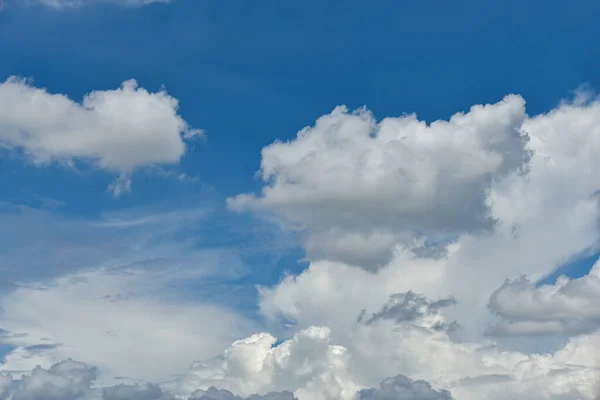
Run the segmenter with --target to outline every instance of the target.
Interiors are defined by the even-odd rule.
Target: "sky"
[[[593,1],[414,2],[195,0],[0,0],[0,400],[296,400],[525,400],[597,400],[600,396],[600,203],[600,91],[599,4]]]

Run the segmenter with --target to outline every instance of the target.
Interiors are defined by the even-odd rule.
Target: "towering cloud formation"
[[[548,399],[552,398],[591,399],[598,372],[597,317],[590,306],[599,289],[596,285],[597,268],[580,280],[559,279],[554,285],[539,287],[534,283],[578,255],[598,248],[600,237],[597,221],[600,166],[600,103],[596,98],[580,94],[571,102],[563,102],[550,112],[532,117],[525,114],[524,101],[518,96],[509,96],[497,104],[473,107],[470,112],[428,125],[411,116],[377,121],[364,109],[352,114],[342,107],[318,120],[314,127],[304,129],[289,143],[275,143],[263,149],[261,171],[265,184],[260,195],[244,194],[228,199],[230,208],[270,214],[305,234],[310,267],[297,276],[287,276],[277,286],[261,288],[261,312],[273,321],[285,320],[293,324],[295,332],[315,325],[329,327],[331,340],[347,350],[346,378],[362,387],[374,386],[385,377],[399,374],[430,381],[434,387],[450,390],[456,399]],[[487,333],[508,335],[575,334],[564,347],[538,339],[538,345],[547,355],[498,348],[483,336]]]

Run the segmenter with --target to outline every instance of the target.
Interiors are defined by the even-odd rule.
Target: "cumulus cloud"
[[[327,327],[311,327],[296,334],[293,338],[273,347],[278,339],[267,333],[259,333],[235,342],[218,358],[194,364],[188,374],[181,381],[179,391],[184,394],[195,388],[214,386],[226,389],[243,396],[272,391],[292,391],[301,399],[321,400],[350,398],[359,387],[347,376],[347,349],[331,344],[330,331]]]
[[[591,399],[598,377],[598,336],[592,329],[598,322],[592,303],[597,301],[596,268],[587,277],[577,280],[560,279],[556,284],[538,288],[524,281],[510,281],[493,296],[492,311],[500,311],[505,322],[520,322],[519,329],[534,334],[556,331],[580,335],[569,338],[566,345],[537,340],[544,353],[538,354],[506,342],[498,346],[484,337],[487,328],[496,318],[487,306],[491,296],[505,281],[526,274],[533,283],[570,261],[598,247],[600,236],[598,226],[600,161],[600,101],[594,97],[562,103],[548,113],[528,117],[519,97],[508,97],[503,103],[474,109],[496,121],[490,123],[520,144],[503,148],[510,165],[487,174],[474,203],[463,197],[462,203],[472,214],[470,225],[456,225],[430,208],[431,214],[422,218],[418,207],[428,208],[427,197],[419,197],[413,208],[404,208],[424,182],[436,182],[431,192],[441,205],[454,204],[442,196],[444,184],[423,178],[408,186],[414,192],[390,195],[398,209],[381,204],[381,199],[399,186],[399,178],[385,174],[394,170],[392,162],[370,181],[380,185],[369,191],[362,181],[371,166],[366,160],[381,160],[360,155],[372,153],[372,144],[384,130],[382,121],[378,128],[368,113],[349,114],[342,110],[326,116],[289,143],[276,143],[264,149],[261,170],[266,183],[261,196],[241,195],[229,200],[229,207],[258,212],[272,212],[292,226],[306,231],[310,266],[298,275],[287,275],[277,285],[261,288],[260,312],[270,320],[292,322],[279,333],[285,337],[313,326],[329,326],[331,341],[346,349],[347,363],[343,377],[362,387],[372,387],[387,376],[402,375],[431,382],[434,387],[450,390],[456,399]],[[439,153],[433,158],[422,156],[445,171],[462,166],[462,159],[455,157],[451,168]],[[428,305],[452,296],[457,304],[429,311]],[[449,331],[435,326],[450,326],[455,319],[462,327],[449,338]],[[420,135],[434,142],[446,143],[447,135]],[[462,138],[465,152],[473,152],[472,141]],[[386,253],[386,262],[374,261],[378,252]],[[405,293],[416,295],[412,310]],[[469,134],[480,140],[478,129],[468,129]],[[405,235],[412,226],[421,227],[410,235]],[[458,216],[459,208],[449,208]],[[374,204],[371,210],[361,204]]]
[[[228,319],[225,308],[158,301],[154,293],[164,294],[161,280],[169,274],[134,270],[130,276],[105,274],[107,269],[56,280],[50,285],[22,288],[3,299],[2,327],[11,332],[30,331],[37,338],[10,339],[19,347],[8,356],[6,365],[26,365],[27,348],[47,336],[54,343],[70,343],[69,351],[109,372],[132,371],[122,366],[133,360],[145,377],[177,376],[163,390],[186,399],[189,395],[248,396],[289,391],[300,400],[355,400],[362,395],[377,398],[404,393],[452,397],[458,400],[568,400],[591,400],[597,388],[600,334],[587,329],[542,354],[499,345],[483,336],[494,317],[487,306],[491,295],[507,279],[525,274],[534,282],[599,243],[597,192],[600,188],[600,101],[562,103],[549,113],[528,117],[521,97],[511,95],[497,105],[475,106],[469,113],[456,115],[449,121],[427,125],[410,116],[378,122],[367,112],[335,111],[301,133],[293,142],[274,144],[263,151],[262,173],[266,183],[262,196],[242,195],[229,200],[230,208],[274,213],[291,227],[306,231],[310,266],[299,275],[287,275],[276,285],[260,288],[259,308],[271,333],[256,333],[227,345],[217,338],[242,334],[237,314]],[[593,273],[581,280],[561,280],[546,288],[510,281],[495,294],[493,303],[507,318],[533,320],[537,312],[552,308],[548,316],[562,320],[569,311],[589,303],[597,291]],[[111,342],[96,333],[107,324],[119,337]],[[592,310],[574,314],[587,324],[596,317]],[[197,362],[180,378],[176,375],[193,356]],[[86,342],[73,336],[74,326],[83,326]],[[64,359],[63,346],[43,354]],[[217,352],[220,345],[227,349],[219,355],[204,357],[209,347]],[[525,299],[523,311],[509,297]],[[212,329],[208,344],[197,339]],[[138,221],[112,221],[121,227]],[[455,320],[463,328],[453,333]],[[98,342],[100,351],[88,350]]]
[[[417,381],[413,381],[406,377],[400,375],[383,381],[378,389],[371,389],[361,390],[357,395],[357,400],[421,400],[452,400],[451,393],[445,390],[437,391],[433,389],[429,383],[421,380]]]
[[[211,387],[206,390],[196,390],[187,400],[296,400],[292,392],[270,392],[263,395],[251,395],[245,398],[235,395],[229,391],[212,387]]]
[[[509,158],[523,160],[523,154],[529,154],[526,170],[517,169],[491,180],[483,196],[489,219],[496,221],[486,232],[466,231],[453,238],[434,234],[413,242],[390,235],[372,241],[391,255],[391,260],[380,267],[376,273],[360,272],[349,262],[313,261],[307,270],[296,276],[287,276],[278,286],[261,289],[261,310],[271,318],[285,317],[296,321],[301,328],[314,324],[332,326],[334,333],[347,328],[363,308],[372,314],[393,294],[412,290],[426,295],[430,298],[444,298],[452,294],[457,300],[456,306],[447,310],[447,315],[464,327],[464,333],[474,339],[483,334],[491,316],[486,306],[490,295],[507,279],[526,274],[534,281],[546,276],[566,262],[591,249],[597,248],[600,238],[598,227],[598,199],[600,164],[596,155],[600,152],[600,102],[593,97],[587,102],[563,102],[550,112],[532,117],[527,116],[522,108],[517,109],[522,117],[515,131],[525,133],[529,141]],[[354,217],[357,225],[379,229],[386,225],[382,220],[393,211],[378,206],[365,213],[363,208],[346,203],[348,222]],[[248,207],[256,208],[268,201],[272,188],[289,188],[290,195],[297,190],[296,184],[279,185],[276,177],[264,190],[263,196],[249,200]],[[320,237],[312,227],[322,219],[324,226],[335,221],[309,215],[293,213],[309,231],[309,237]],[[494,106],[474,108],[482,112],[489,109],[499,112],[484,115],[497,116],[499,126],[506,126],[501,110],[506,110],[507,104],[501,103]],[[314,128],[288,144],[275,144],[272,149],[293,148],[312,135]],[[363,191],[365,202],[379,203],[380,191]],[[333,199],[330,204],[334,214],[345,208]],[[341,239],[347,230],[337,227],[336,233]],[[425,136],[444,142],[445,135]],[[316,170],[310,179],[319,180],[322,173]],[[270,158],[269,147],[264,150],[263,161]],[[382,214],[378,220],[369,217],[380,210]],[[394,187],[396,180],[391,178],[384,183]],[[349,137],[361,136],[347,129]],[[439,218],[440,230],[447,221]],[[229,201],[238,205],[241,197]],[[338,132],[344,124],[339,124],[334,132]],[[402,197],[397,197],[397,203],[403,203]],[[519,98],[510,98],[509,105]],[[327,247],[331,242],[321,240]],[[279,212],[276,204],[272,204],[275,211]],[[355,245],[361,250],[366,246]]]
[[[136,384],[132,385],[120,384],[109,387],[102,388],[102,399],[105,400],[175,400],[174,396],[163,391],[162,387],[152,384],[140,385]]]
[[[309,256],[335,257],[348,246],[343,243],[360,243],[364,247],[399,236],[403,233],[424,234],[467,232],[488,227],[492,224],[485,201],[486,193],[493,181],[522,168],[528,157],[526,135],[520,130],[525,119],[524,100],[518,96],[508,96],[497,104],[472,107],[468,113],[458,113],[448,121],[438,121],[428,124],[411,115],[395,118],[387,118],[378,123],[370,112],[364,108],[350,114],[345,107],[338,107],[333,112],[318,119],[314,127],[308,127],[299,132],[296,139],[286,143],[276,142],[263,149],[260,174],[265,182],[262,195],[244,194],[228,199],[229,206],[235,210],[272,211],[290,223],[309,231]],[[329,247],[324,250],[319,243]]]
[[[153,93],[142,88],[133,80],[125,81],[120,88],[113,90],[97,90],[85,95],[81,102],[76,102],[61,94],[53,94],[44,89],[33,87],[29,81],[12,77],[0,85],[0,147],[22,151],[27,158],[39,165],[54,162],[69,164],[78,161],[88,162],[120,176],[112,188],[117,193],[128,190],[130,185],[128,178],[135,169],[153,165],[178,162],[186,151],[186,140],[203,133],[190,127],[177,113],[178,101],[163,90]]]
[[[11,386],[3,389],[4,395],[0,398],[4,399],[7,398],[11,400],[73,400],[80,399],[86,395],[97,374],[96,369],[85,364],[70,359],[52,365],[48,370],[36,366],[29,374],[23,376],[18,380],[14,380]],[[4,381],[8,380],[5,376]]]
[[[410,324],[397,324],[383,320],[369,325],[359,324],[351,331],[352,339],[346,347],[332,341],[331,330],[325,327],[311,327],[278,344],[274,337],[264,332],[233,343],[220,358],[196,363],[188,375],[180,380],[179,392],[184,394],[194,387],[222,387],[241,395],[254,392],[264,393],[286,387],[301,400],[326,399],[346,400],[367,399],[459,399],[470,400],[493,399],[591,399],[598,374],[594,350],[600,339],[598,335],[577,338],[555,353],[545,355],[503,351],[490,344],[453,342],[446,333],[422,326]],[[385,378],[391,372],[401,376]],[[368,389],[382,382],[379,389]],[[417,376],[415,381],[406,376]]]
[[[570,279],[565,276],[560,277],[555,284],[539,286],[523,277],[516,280],[508,280],[492,294],[489,304],[490,309],[502,319],[494,328],[491,333],[502,335],[575,334],[588,332],[600,329],[600,311],[597,306],[600,301],[600,263],[596,262],[589,274],[579,279]]]

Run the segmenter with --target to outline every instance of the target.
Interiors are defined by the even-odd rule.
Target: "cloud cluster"
[[[600,302],[600,262],[596,262],[589,274],[579,279],[570,279],[565,276],[561,276],[554,285],[537,286],[532,282],[523,277],[516,280],[508,280],[492,294],[489,304],[490,309],[502,319],[494,328],[492,333],[504,335],[577,334],[600,330],[600,311],[597,306]]]
[[[179,102],[163,90],[153,93],[139,87],[135,80],[125,81],[120,88],[113,90],[96,90],[86,95],[80,103],[76,102],[61,94],[53,94],[44,89],[36,88],[24,79],[13,77],[0,84],[0,147],[22,151],[26,157],[36,164],[55,162],[70,165],[78,161],[88,162],[121,176],[112,187],[116,195],[130,187],[129,175],[137,168],[166,163],[177,163],[186,151],[185,140],[200,135],[201,131],[190,128],[177,112]]]
[[[92,389],[91,385],[95,381],[97,373],[96,369],[70,359],[52,365],[47,371],[38,366],[24,374],[16,381],[11,375],[0,375],[0,399],[7,400],[73,400],[87,398],[98,398],[94,392],[99,393],[102,400],[174,400],[178,399],[197,400],[298,400],[291,391],[269,392],[262,394],[252,394],[244,397],[236,395],[229,391],[211,386],[205,389],[196,390],[188,396],[184,395],[176,396],[158,385],[150,383],[142,385],[138,384],[121,384]],[[453,400],[448,391],[435,391],[428,382],[422,381],[413,381],[403,376],[397,376],[383,381],[378,389],[364,389],[351,396],[356,400]]]
[[[344,108],[324,117],[289,143],[274,143],[263,150],[261,173],[266,181],[261,196],[243,194],[228,200],[230,208],[273,213],[289,226],[306,232],[310,267],[298,275],[287,275],[278,285],[261,288],[260,311],[271,321],[285,321],[292,328],[279,330],[285,335],[315,326],[328,326],[332,342],[346,348],[348,377],[336,380],[371,388],[387,376],[401,375],[430,381],[435,387],[449,389],[456,399],[548,399],[552,398],[591,399],[598,376],[597,318],[590,304],[597,298],[597,266],[582,280],[561,279],[554,285],[536,288],[536,284],[510,280],[526,274],[533,283],[548,275],[567,262],[598,247],[600,236],[598,225],[600,175],[600,100],[580,95],[545,114],[527,116],[522,98],[510,95],[499,104],[473,107],[469,113],[456,115],[450,121],[425,124],[408,117],[378,123],[364,110],[350,115]],[[506,335],[561,333],[586,335],[570,337],[565,345],[537,340],[543,354],[497,346],[484,337],[493,322],[503,319],[497,327]],[[461,223],[456,223],[448,216],[457,216]]]
[[[163,391],[162,387],[152,384],[142,385],[136,384],[132,385],[121,384],[113,386],[102,388],[102,399],[105,400],[175,400],[174,396]]]
[[[210,387],[206,390],[196,390],[187,400],[296,400],[292,392],[270,392],[263,395],[251,395],[245,398],[235,395],[229,391],[222,389],[218,389],[214,387]]]
[[[19,347],[7,356],[3,369],[30,369],[31,346],[40,345],[41,338],[50,338],[52,344],[69,343],[68,352],[112,374],[149,381],[172,377],[162,387],[121,385],[105,388],[104,395],[111,400],[126,397],[164,399],[174,396],[210,400],[255,398],[313,400],[420,399],[495,400],[592,400],[598,379],[600,335],[597,331],[598,266],[582,279],[560,278],[556,283],[539,287],[534,283],[578,255],[597,249],[600,242],[598,193],[600,189],[600,101],[594,98],[562,103],[548,113],[528,117],[522,97],[511,95],[496,104],[476,106],[447,120],[426,124],[409,115],[377,122],[366,109],[351,113],[340,107],[287,143],[276,142],[263,150],[261,171],[265,185],[260,195],[242,194],[228,200],[229,208],[273,215],[289,228],[304,232],[309,267],[297,275],[288,275],[275,285],[259,288],[259,310],[270,333],[256,333],[256,326],[237,314],[195,298],[164,301],[166,283],[195,276],[193,268],[102,268],[56,279],[52,283],[21,288],[2,298],[2,327],[12,333],[27,332],[27,336],[10,340]],[[30,135],[12,134],[27,144],[18,145],[39,162],[92,157],[102,167],[120,172],[161,161],[155,158],[124,161],[111,149],[89,155],[31,150]],[[539,353],[492,341],[485,335],[493,322],[497,332],[509,336],[561,333],[571,336]],[[35,356],[48,364],[66,358],[60,345]],[[96,108],[75,105],[74,120]],[[181,143],[186,128],[179,125],[172,131]],[[115,220],[113,226],[126,226],[140,222]],[[140,89],[123,87],[120,91],[138,93]],[[173,163],[183,153],[173,152]]]
[[[404,376],[397,376],[383,381],[378,389],[363,389],[357,395],[356,400],[397,400],[406,399],[435,400],[452,400],[451,393],[445,390],[437,391],[433,389],[429,383],[421,380],[415,382]]]
[[[299,132],[296,139],[286,143],[276,142],[263,149],[260,172],[266,184],[260,197],[247,193],[228,199],[231,209],[238,210],[272,211],[309,232],[307,249],[311,258],[333,258],[351,262],[345,254],[354,245],[358,245],[361,252],[374,245],[374,253],[383,253],[377,243],[402,237],[404,233],[433,235],[472,231],[490,226],[492,222],[485,201],[486,192],[494,181],[522,168],[528,157],[526,146],[528,137],[522,132],[525,102],[520,96],[508,96],[497,104],[473,107],[468,113],[458,113],[448,121],[437,121],[429,125],[412,115],[385,119],[378,123],[370,112],[364,109],[351,113],[344,107],[338,107],[330,114],[319,118],[314,127],[308,127]]]
[[[95,368],[89,367],[85,364],[69,359],[53,365],[47,370],[40,367],[36,367],[28,374],[23,376],[18,380],[13,380],[12,376],[6,375],[0,378],[0,398],[14,400],[74,400],[81,399],[89,391],[91,384],[95,379],[97,373]]]
[[[216,386],[243,395],[273,391],[291,390],[300,398],[310,398],[314,400],[351,397],[359,387],[346,375],[347,361],[347,349],[331,344],[330,329],[323,327],[311,327],[298,333],[291,339],[273,348],[278,339],[267,333],[259,333],[233,343],[224,353],[222,357],[194,364],[188,374],[181,380],[179,391],[185,393],[196,387]]]
[[[454,343],[446,333],[413,324],[380,321],[369,325],[359,324],[351,331],[352,339],[347,346],[336,345],[332,340],[331,330],[325,327],[310,327],[295,334],[292,338],[277,345],[274,337],[263,332],[234,343],[219,358],[196,363],[188,375],[180,381],[179,394],[187,393],[190,388],[215,386],[227,388],[236,393],[245,394],[286,388],[293,391],[299,400],[339,399],[344,400],[367,399],[463,399],[470,400],[493,399],[591,399],[597,378],[596,359],[592,353],[600,341],[600,336],[585,336],[574,340],[553,355],[528,354],[501,350],[487,343]],[[420,377],[415,381],[403,376],[385,378],[390,371]],[[380,389],[367,389],[382,381]]]

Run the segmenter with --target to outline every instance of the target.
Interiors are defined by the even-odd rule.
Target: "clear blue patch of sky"
[[[8,354],[16,348],[17,347],[7,344],[0,343],[0,361]]]
[[[560,276],[565,275],[573,279],[580,278],[588,274],[593,266],[600,257],[600,252],[591,252],[579,256],[567,263],[558,267],[554,272],[537,282],[537,286],[554,284]]]

